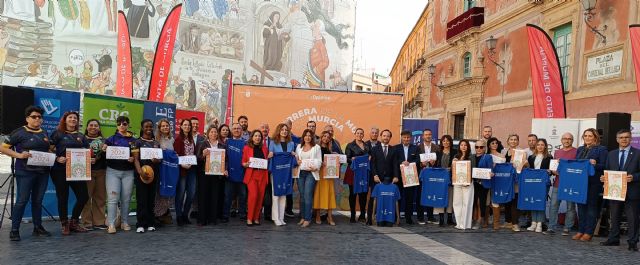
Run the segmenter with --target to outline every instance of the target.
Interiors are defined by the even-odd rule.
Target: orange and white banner
[[[365,140],[367,140],[371,127],[376,127],[381,130],[388,129],[393,133],[392,143],[398,143],[400,138],[401,120],[402,96],[397,94],[385,94],[365,93],[323,90],[301,89],[240,85],[235,84],[233,94],[233,116],[238,117],[243,114],[249,117],[249,130],[257,129],[261,123],[267,123],[273,131],[278,124],[288,119],[292,121],[293,127],[292,131],[296,136],[300,136],[306,127],[307,122],[311,120],[316,121],[316,134],[320,134],[325,126],[329,124],[333,126],[334,136],[341,143],[343,148],[350,142],[354,140],[354,133],[357,128],[363,128],[365,132]]]
[[[128,27],[128,23],[125,15],[123,11],[118,11],[118,35],[117,50],[118,54],[117,59],[117,69],[116,92],[116,96],[119,96],[131,98],[133,95],[133,86],[132,80],[133,76],[132,71],[132,66],[131,45]]]

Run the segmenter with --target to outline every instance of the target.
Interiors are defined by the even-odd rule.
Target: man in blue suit
[[[616,139],[619,145],[618,149],[609,152],[606,164],[606,170],[621,171],[627,172],[626,180],[627,182],[627,189],[625,201],[609,201],[610,209],[611,226],[608,240],[600,243],[600,245],[607,246],[618,246],[620,238],[620,217],[623,209],[625,210],[628,226],[628,250],[633,251],[638,251],[637,245],[639,236],[638,232],[639,226],[640,186],[640,150],[630,146],[631,138],[631,131],[624,129],[616,133]],[[604,182],[604,175],[600,180]]]
[[[394,168],[396,156],[394,152],[396,149],[390,146],[389,143],[392,137],[391,130],[385,129],[380,133],[381,142],[370,150],[370,155],[371,177],[369,180],[370,190],[372,190],[376,184],[386,181],[391,181],[396,184],[399,180],[398,175],[394,175],[395,173]],[[373,223],[372,216],[373,218],[373,200],[369,200],[367,208],[367,225],[372,225]]]
[[[417,186],[404,187],[404,185],[400,168],[401,165],[407,166],[411,163],[419,164],[419,158],[417,145],[411,144],[411,131],[401,131],[401,144],[395,146],[396,151],[395,152],[396,157],[394,166],[395,176],[398,176],[400,181],[397,184],[401,191],[402,196],[401,197],[404,203],[405,220],[407,224],[414,224],[412,219],[414,208],[415,196]]]

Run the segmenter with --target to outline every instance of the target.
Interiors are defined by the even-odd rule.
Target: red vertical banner
[[[169,13],[160,33],[156,49],[150,80],[150,84],[147,99],[151,101],[163,102],[173,56],[173,50],[177,36],[182,4],[178,4]]]
[[[188,119],[195,117],[200,121],[199,124],[198,132],[203,135],[204,135],[204,131],[206,123],[204,122],[205,120],[205,114],[204,112],[185,110],[181,109],[177,109],[175,117],[176,117],[176,121],[175,130],[176,134],[180,134],[180,126],[183,120]]]
[[[118,29],[117,36],[118,34],[117,45],[117,69],[116,92],[117,96],[127,97],[131,98],[133,96],[132,85],[132,78],[131,45],[128,27],[128,23],[125,15],[123,11],[118,11]]]
[[[229,76],[229,81],[227,97],[226,111],[225,118],[225,124],[231,125],[232,123],[232,105],[233,85],[233,74],[232,72]]]
[[[566,109],[564,95],[564,90],[560,65],[554,44],[545,31],[537,26],[531,24],[527,24],[528,41],[529,49],[532,86],[534,114],[534,118],[566,118]]]
[[[640,102],[640,45],[640,24],[636,24],[634,25],[630,25],[629,28],[630,38],[632,50],[632,57],[634,65],[635,71],[637,90],[639,102]]]

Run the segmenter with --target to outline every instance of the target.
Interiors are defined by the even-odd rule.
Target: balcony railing
[[[464,32],[472,28],[476,27],[480,27],[484,22],[484,7],[473,7],[447,23],[447,29],[446,36],[447,40],[451,39]]]

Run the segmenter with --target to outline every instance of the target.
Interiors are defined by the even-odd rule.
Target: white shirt
[[[408,152],[409,146],[405,146],[403,144],[404,153],[404,157],[406,162],[408,159]]]

